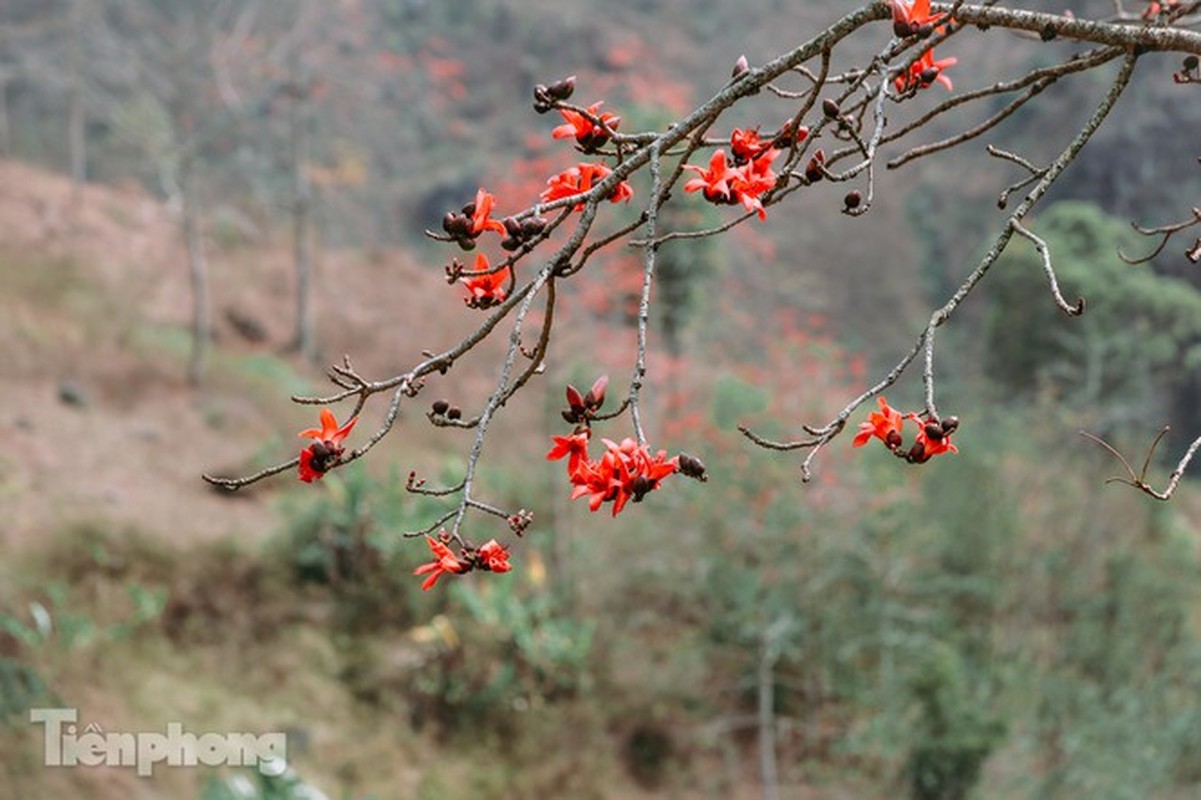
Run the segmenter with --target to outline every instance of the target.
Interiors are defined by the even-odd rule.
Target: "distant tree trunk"
[[[69,76],[68,107],[69,125],[69,144],[73,189],[72,204],[77,207],[82,199],[82,188],[87,178],[84,73],[81,61],[83,14],[83,0],[72,0],[69,16],[68,58]]]
[[[295,345],[303,358],[310,361],[317,361],[317,349],[312,304],[312,188],[308,173],[310,125],[309,108],[309,80],[295,67],[292,75],[290,118],[293,184],[293,239],[294,257],[297,280],[297,296]]]
[[[200,211],[190,163],[181,170],[181,211],[192,295],[192,346],[188,372],[189,382],[194,386],[199,386],[203,378],[211,336],[211,321],[208,267],[203,242]]]
[[[779,655],[779,648],[774,636],[774,625],[764,632],[758,667],[758,741],[760,776],[763,800],[778,800],[778,772],[776,756],[776,723],[774,711],[774,668]]]

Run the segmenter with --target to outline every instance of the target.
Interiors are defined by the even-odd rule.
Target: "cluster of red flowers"
[[[357,417],[352,418],[344,425],[339,427],[335,416],[329,409],[323,409],[320,414],[321,428],[307,429],[299,433],[299,437],[313,439],[313,444],[301,450],[299,458],[299,479],[307,483],[322,478],[326,471],[340,463],[344,448],[342,444],[357,422]]]
[[[861,423],[859,431],[853,441],[853,447],[861,447],[873,438],[879,438],[891,452],[911,463],[924,463],[934,456],[949,452],[958,454],[958,449],[950,440],[951,435],[957,430],[959,423],[957,418],[952,416],[940,420],[931,418],[923,419],[915,413],[903,414],[889,405],[882,395],[878,399],[879,411],[870,412],[867,422]],[[904,447],[903,429],[905,421],[912,421],[918,426],[913,444],[909,448]]]
[[[912,0],[911,4],[899,0],[889,0],[893,14],[894,32],[901,38],[916,36],[925,37],[936,31],[941,32],[945,27],[946,17],[932,13],[929,0]],[[953,83],[942,71],[958,62],[954,57],[938,60],[934,59],[933,48],[926,48],[907,71],[894,78],[895,89],[903,94],[917,91],[937,81],[949,90],[953,89]]]
[[[432,561],[414,569],[414,575],[428,575],[421,588],[425,592],[433,587],[443,574],[463,574],[476,569],[501,573],[509,571],[511,567],[507,549],[494,539],[477,548],[463,547],[457,557],[446,543],[450,540],[444,533],[437,539],[429,536],[425,537],[434,556]]]
[[[684,184],[685,192],[701,191],[705,199],[714,204],[742,205],[746,210],[756,212],[761,220],[766,219],[766,212],[760,199],[761,194],[775,188],[777,176],[770,166],[780,153],[774,140],[763,141],[756,130],[735,129],[731,136],[731,149],[736,166],[731,165],[724,149],[717,150],[712,156],[707,169],[691,164],[684,165],[684,169],[695,171],[699,175]],[[798,139],[803,139],[808,131],[802,128],[797,133]]]
[[[501,248],[512,252],[537,241],[547,227],[547,221],[538,215],[525,213],[498,219],[491,217],[496,202],[493,195],[480,187],[473,202],[464,205],[459,212],[449,212],[443,216],[442,227],[449,240],[458,243],[463,250],[473,250],[482,234],[491,231],[501,236]],[[575,90],[575,79],[573,75],[548,86],[540,85],[535,88],[535,108],[540,114],[557,107],[565,122],[552,130],[555,139],[573,139],[580,150],[590,154],[598,151],[612,139],[620,123],[620,118],[610,112],[601,112],[602,101],[582,109],[562,106]],[[457,261],[446,267],[449,283],[461,282],[467,289],[466,303],[470,308],[485,309],[504,302],[512,291],[515,276],[509,263],[494,269],[484,254],[478,254],[472,271],[465,270]],[[539,199],[542,204],[587,193],[612,174],[612,169],[603,163],[581,163],[548,179]],[[615,203],[629,200],[634,194],[628,182],[620,181],[606,198]],[[583,210],[582,201],[573,210]]]
[[[668,458],[665,449],[652,454],[648,446],[628,437],[619,443],[604,438],[605,451],[596,461],[589,457],[588,449],[591,436],[591,425],[604,401],[608,378],[603,376],[597,380],[586,394],[581,394],[574,386],[568,385],[566,389],[568,408],[562,412],[563,419],[577,426],[570,436],[553,436],[553,448],[546,455],[547,460],[567,459],[567,475],[573,487],[572,499],[588,496],[590,510],[595,512],[606,502],[612,502],[612,515],[616,516],[630,500],[638,503],[650,492],[658,488],[662,479],[677,472],[702,481],[706,480],[704,466],[699,460],[684,453]]]

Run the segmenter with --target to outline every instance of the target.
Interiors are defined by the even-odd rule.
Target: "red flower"
[[[508,560],[508,550],[493,539],[481,546],[478,550],[482,568],[490,571],[502,573],[510,571],[511,565]]]
[[[429,591],[443,574],[452,573],[458,574],[465,571],[465,565],[458,560],[446,544],[427,535],[427,541],[434,556],[433,561],[417,567],[412,574],[419,575],[429,574],[428,578],[422,584],[422,591]]]
[[[540,194],[540,201],[545,203],[582,194],[591,190],[593,186],[609,176],[613,170],[601,163],[581,163],[576,166],[562,172],[546,181],[548,188]],[[615,203],[630,199],[633,195],[633,191],[628,182],[622,180],[613,190],[608,199]],[[574,207],[574,211],[581,211],[583,207],[582,203]]]
[[[300,451],[299,478],[304,482],[309,483],[316,479],[320,479],[328,469],[338,463],[344,451],[342,443],[352,430],[357,421],[357,417],[352,418],[340,428],[333,413],[327,409],[322,409],[320,416],[322,428],[307,429],[299,433],[300,437],[313,439],[314,443]]]
[[[900,412],[890,407],[885,398],[881,396],[877,398],[880,410],[871,412],[868,417],[868,421],[860,424],[860,431],[855,437],[852,443],[854,447],[861,447],[874,437],[878,438],[882,441],[891,449],[895,450],[901,443],[901,435],[904,418]]]
[[[679,457],[667,458],[666,451],[660,450],[653,457],[646,445],[639,445],[630,437],[618,444],[606,439],[607,451],[595,463],[586,459],[586,450],[574,469],[569,471],[569,476],[574,487],[571,499],[588,496],[590,510],[595,512],[606,502],[613,502],[612,515],[617,516],[629,500],[640,502],[646,494],[658,487],[661,479],[679,470]]]
[[[927,87],[932,83],[936,81],[949,90],[953,90],[953,83],[947,76],[943,74],[943,70],[957,63],[957,58],[952,57],[934,61],[932,49],[927,49],[917,61],[910,66],[908,72],[898,75],[894,80],[894,84],[898,92],[904,93]]]
[[[758,128],[745,131],[736,128],[731,135],[731,150],[735,163],[741,164],[756,158],[772,146],[772,141],[765,142],[760,139]]]
[[[559,460],[568,456],[567,472],[570,476],[577,472],[581,464],[587,461],[588,457],[587,451],[589,436],[587,430],[567,437],[552,436],[554,446],[546,455],[546,460]]]
[[[602,101],[589,106],[586,110],[588,115],[598,120],[602,124],[597,124],[585,114],[569,109],[558,109],[567,123],[553,128],[552,136],[557,139],[574,137],[578,145],[587,153],[592,153],[607,143],[612,134],[620,125],[620,118],[608,112],[599,113]]]
[[[925,422],[913,414],[909,417],[918,423],[918,432],[916,436],[913,458],[917,463],[922,463],[934,456],[949,452],[958,454],[958,449],[950,440],[951,433],[937,422]],[[916,449],[920,446],[920,452]]]
[[[471,237],[476,237],[484,231],[489,230],[503,234],[505,233],[504,225],[500,222],[489,217],[495,202],[493,195],[481,188],[477,191],[469,230]]]
[[[694,165],[684,165],[684,169],[695,171],[700,176],[685,183],[684,188],[685,192],[701,191],[706,200],[718,204],[741,204],[749,211],[756,211],[761,219],[766,219],[766,213],[758,196],[775,186],[777,176],[771,168],[771,163],[779,154],[779,150],[769,147],[762,154],[737,169],[729,167],[725,150],[717,150],[711,158],[708,171]]]
[[[711,202],[717,203],[726,202],[730,199],[729,180],[735,176],[735,171],[728,166],[725,150],[717,150],[711,157],[708,170],[687,163],[683,168],[698,173],[699,177],[690,180],[684,184],[684,192],[702,191],[705,198]]]
[[[507,284],[511,281],[512,273],[510,267],[506,266],[498,271],[492,271],[488,259],[481,253],[476,256],[474,271],[462,273],[460,280],[468,290],[468,295],[464,302],[471,308],[485,309],[503,302],[507,296],[508,291]]]
[[[889,0],[893,15],[894,30],[900,37],[915,35],[921,27],[927,25],[936,26],[945,20],[940,15],[932,13],[929,0],[915,0],[908,4],[900,0]]]

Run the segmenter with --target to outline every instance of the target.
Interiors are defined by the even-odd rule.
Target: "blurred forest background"
[[[580,102],[605,101],[627,131],[661,127],[720,89],[740,53],[759,64],[830,23],[850,5],[774,0],[586,0],[3,0],[0,12],[0,512],[0,797],[151,798],[367,798],[1187,798],[1201,790],[1201,610],[1197,533],[1201,496],[1189,482],[1169,505],[1104,482],[1118,465],[1076,432],[1085,429],[1136,455],[1170,421],[1164,464],[1201,431],[1201,280],[1177,247],[1139,268],[1122,264],[1116,251],[1147,252],[1128,223],[1159,224],[1186,216],[1201,189],[1196,92],[1170,82],[1176,59],[1146,55],[1135,86],[1032,223],[1054,251],[1066,296],[1086,295],[1089,313],[1071,321],[1053,309],[1035,251],[1019,241],[941,340],[942,409],[963,419],[959,454],[911,469],[876,447],[853,453],[845,436],[818,460],[815,485],[799,485],[796,459],[751,448],[734,429],[741,422],[778,436],[828,418],[901,355],[1001,222],[995,195],[1020,176],[975,145],[879,176],[876,206],[862,219],[838,214],[846,187],[820,186],[721,238],[665,250],[651,367],[651,440],[704,457],[711,481],[668,486],[614,521],[569,501],[561,465],[545,462],[565,383],[627,375],[631,358],[630,306],[642,277],[634,254],[618,249],[566,286],[546,377],[507,408],[485,455],[488,494],[537,513],[509,574],[450,580],[424,595],[411,571],[429,552],[400,533],[427,524],[438,504],[405,494],[403,475],[454,476],[470,443],[459,431],[435,431],[414,411],[369,458],[308,487],[288,475],[231,496],[210,490],[200,473],[242,474],[291,456],[316,415],[287,396],[324,391],[322,365],[349,353],[364,375],[382,377],[452,343],[478,321],[442,273],[453,252],[421,235],[487,186],[504,214],[529,205],[551,175],[577,160],[529,105],[532,85],[576,73]],[[291,774],[273,781],[246,770],[47,769],[29,707],[69,705],[107,730],[288,731]],[[1060,82],[986,139],[1040,163],[1063,147],[1059,136],[1089,115],[1105,81],[1088,75]],[[1063,58],[1074,45],[968,31],[938,51],[961,59],[952,74],[960,92]],[[425,391],[472,408],[493,381],[488,349]],[[758,96],[716,127],[774,127],[793,109]],[[683,196],[672,206],[681,226],[717,222],[723,212]],[[888,396],[900,408],[920,404],[920,381],[907,379]],[[1045,3],[1047,9],[1105,16],[1110,2]],[[865,56],[891,35],[883,23],[842,57]],[[979,120],[969,111],[929,135],[931,139]]]

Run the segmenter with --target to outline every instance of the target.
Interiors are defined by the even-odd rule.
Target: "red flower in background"
[[[507,285],[512,275],[511,269],[507,266],[497,271],[492,271],[488,259],[482,254],[477,254],[473,271],[463,273],[460,279],[469,292],[464,302],[470,307],[484,309],[502,303],[507,296]]]
[[[434,557],[432,562],[418,566],[414,571],[413,575],[430,575],[422,584],[422,590],[427,591],[433,587],[442,575],[450,573],[456,574],[464,572],[466,567],[453,553],[446,544],[427,535],[426,538]]]
[[[884,397],[880,395],[877,399],[880,411],[874,411],[869,414],[868,421],[860,424],[860,431],[855,437],[852,443],[854,447],[860,447],[866,444],[873,437],[878,438],[886,444],[890,449],[894,449],[900,445],[902,429],[904,418],[900,412],[890,406]]]
[[[579,146],[587,153],[594,152],[608,142],[612,132],[616,131],[620,123],[620,118],[609,112],[601,113],[599,110],[604,101],[599,101],[586,109],[588,115],[598,120],[601,124],[596,123],[586,115],[571,109],[558,109],[567,123],[556,127],[552,131],[553,139],[574,138]]]
[[[306,429],[298,434],[300,437],[313,439],[314,443],[300,452],[299,471],[299,479],[307,483],[321,478],[328,469],[338,463],[344,451],[342,443],[352,430],[357,421],[357,417],[352,418],[344,425],[339,428],[335,415],[328,409],[322,409],[320,414],[321,428]]]

